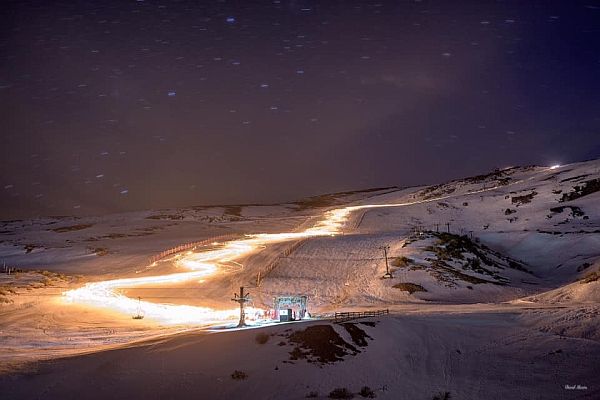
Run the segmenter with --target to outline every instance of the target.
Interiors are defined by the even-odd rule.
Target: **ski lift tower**
[[[136,314],[132,316],[133,319],[140,320],[144,318],[144,311],[142,310],[141,303],[141,297],[138,297],[138,305]]]
[[[388,257],[387,253],[390,248],[390,246],[388,245],[383,245],[385,246],[380,246],[379,249],[383,250],[385,259],[386,268],[386,272],[383,276],[383,278],[388,279],[393,278],[393,277],[389,269],[388,258]]]
[[[238,327],[244,327],[246,326],[245,321],[245,314],[244,307],[246,302],[250,301],[249,293],[244,294],[244,286],[240,287],[240,291],[239,295],[236,293],[234,293],[234,297],[230,300],[240,303],[240,317]]]

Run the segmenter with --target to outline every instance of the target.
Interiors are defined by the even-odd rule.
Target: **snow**
[[[267,399],[302,399],[312,391],[324,399],[334,388],[343,387],[356,394],[364,385],[370,387],[380,399],[417,398],[429,399],[440,392],[450,392],[452,398],[486,399],[529,398],[562,399],[567,395],[563,385],[570,384],[588,385],[588,390],[580,394],[592,398],[600,393],[596,383],[595,367],[600,363],[600,343],[583,340],[564,338],[545,332],[532,333],[527,327],[520,325],[510,313],[470,313],[464,314],[392,316],[378,318],[376,326],[356,325],[371,337],[356,356],[346,355],[343,360],[330,364],[309,363],[304,360],[290,360],[291,345],[285,339],[286,334],[314,325],[330,323],[321,321],[304,324],[290,324],[260,329],[271,336],[266,344],[255,343],[256,329],[213,334],[194,332],[152,341],[145,345],[54,361],[40,366],[39,373],[26,378],[0,376],[0,387],[10,399],[31,398],[43,391],[45,398],[66,398],[76,392],[90,399],[113,398],[187,398],[210,394],[210,399],[228,399],[240,397]],[[334,329],[345,341],[352,343],[350,337],[340,325],[333,325]],[[248,375],[245,380],[234,380],[230,376],[236,369]]]
[[[579,279],[600,268],[600,191],[563,203],[561,197],[586,181],[599,178],[600,160],[556,167],[516,167],[484,176],[458,180],[439,185],[339,195],[321,207],[296,204],[201,207],[155,210],[85,218],[45,218],[1,223],[0,261],[22,269],[43,269],[67,274],[65,280],[53,279],[43,287],[34,287],[30,275],[3,277],[2,285],[16,288],[17,293],[4,296],[12,302],[0,304],[1,351],[5,365],[112,348],[139,339],[155,338],[158,347],[134,347],[60,362],[28,389],[0,379],[0,387],[22,399],[54,379],[65,382],[52,388],[55,397],[80,384],[77,367],[89,374],[120,353],[126,363],[97,378],[107,384],[122,375],[123,394],[134,395],[128,387],[148,378],[158,381],[146,397],[158,397],[177,385],[191,389],[202,386],[216,398],[255,393],[263,398],[302,398],[312,389],[324,396],[337,385],[349,385],[356,392],[362,385],[389,390],[377,392],[380,398],[430,398],[439,391],[448,390],[457,398],[563,398],[563,384],[589,384],[588,397],[599,393],[589,372],[600,360],[599,282],[579,283]],[[124,294],[153,301],[231,309],[230,295],[243,285],[251,292],[253,307],[270,308],[274,295],[307,294],[310,313],[321,315],[336,311],[389,308],[393,314],[374,328],[365,327],[374,342],[357,357],[321,369],[312,365],[280,363],[288,350],[277,346],[256,348],[248,331],[163,337],[198,327],[191,325],[165,325],[149,319],[133,322],[130,315],[63,302],[62,292],[95,281],[182,272],[175,257],[150,265],[149,257],[178,245],[221,236],[302,231],[320,221],[326,211],[348,206],[366,206],[353,211],[339,235],[295,239],[272,244],[222,268],[220,273],[201,282],[189,282],[169,287],[124,289]],[[465,262],[476,256],[466,251],[462,259],[446,259],[451,279],[440,279],[432,246],[443,246],[432,232],[448,230],[455,235],[467,235],[497,265],[485,268],[502,277],[504,284],[466,282],[463,273],[473,278],[492,280],[486,273],[466,269]],[[389,258],[409,257],[415,268],[392,268],[394,279],[381,279],[386,270],[381,245],[390,245]],[[231,382],[229,375],[237,365],[249,371],[249,381]],[[408,293],[392,286],[407,282],[421,285],[427,292]],[[166,358],[153,359],[166,370],[148,371],[144,368],[157,353]],[[584,214],[555,210],[560,206],[578,207]],[[511,268],[508,259],[521,264],[528,272]],[[261,329],[281,333],[285,326]],[[85,391],[102,397],[102,389]]]

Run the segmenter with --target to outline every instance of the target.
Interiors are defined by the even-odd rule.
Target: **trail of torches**
[[[448,195],[430,199],[401,203],[352,206],[327,211],[323,219],[305,231],[270,234],[266,233],[261,234],[247,235],[242,239],[225,242],[221,248],[185,255],[177,262],[180,266],[186,268],[189,272],[155,276],[119,279],[88,283],[80,288],[62,293],[67,301],[97,306],[132,315],[141,307],[146,317],[163,324],[176,325],[203,325],[227,321],[234,321],[239,315],[239,307],[221,311],[206,307],[148,302],[130,298],[118,292],[119,288],[128,288],[136,286],[170,284],[191,281],[199,281],[219,272],[220,266],[229,264],[270,244],[321,236],[333,236],[341,233],[343,228],[352,212],[365,209],[406,206],[442,200],[454,196]],[[263,311],[262,310],[247,306],[247,315]],[[467,193],[474,194],[497,189],[493,187]]]
[[[226,265],[264,247],[269,244],[306,238],[338,234],[351,211],[358,207],[348,207],[327,212],[324,219],[312,227],[300,232],[246,235],[244,238],[223,243],[221,248],[186,255],[178,260],[178,265],[190,271],[165,275],[117,279],[98,282],[87,283],[83,287],[63,293],[67,301],[96,306],[131,315],[142,309],[145,317],[164,324],[177,325],[211,324],[236,319],[239,315],[239,307],[221,311],[206,307],[147,302],[127,297],[118,291],[123,288],[140,287],[147,285],[175,284],[191,281],[200,281],[218,272],[221,265]],[[247,314],[259,313],[263,310],[251,307],[246,307]]]

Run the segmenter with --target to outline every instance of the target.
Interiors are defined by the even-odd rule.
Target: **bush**
[[[109,254],[109,252],[107,248],[101,247],[97,247],[99,248],[94,248],[90,250],[98,256],[104,256],[108,254]]]
[[[594,282],[600,280],[600,271],[597,271],[590,273],[580,280],[580,283],[589,283]]]
[[[402,268],[408,267],[413,261],[413,260],[405,256],[403,256],[392,259],[392,263],[391,261],[392,266]]]
[[[265,333],[261,332],[262,333],[258,333],[255,338],[256,343],[261,344],[266,344],[269,339],[269,335]]]
[[[434,396],[432,400],[450,400],[451,398],[450,392],[439,392],[438,394]]]
[[[247,378],[248,376],[245,372],[237,370],[236,370],[231,374],[231,378],[235,380],[243,380]]]
[[[577,268],[577,272],[580,272],[590,267],[591,265],[590,263],[586,262],[584,263],[580,266]]]
[[[362,397],[369,398],[375,398],[376,396],[373,390],[369,387],[367,386],[363,386],[365,387],[362,387],[359,393]]]
[[[572,201],[596,192],[600,191],[600,178],[583,182],[582,184],[574,187],[572,192],[563,194],[560,202]]]
[[[318,392],[314,391],[309,392],[305,397],[308,398],[317,398],[318,396]]]
[[[355,396],[348,389],[344,388],[337,388],[330,392],[328,397],[334,399],[351,399]]]
[[[517,205],[518,206],[524,204],[530,203],[532,200],[538,193],[534,191],[532,191],[532,193],[525,195],[512,197],[511,200],[512,203]]]
[[[417,292],[426,292],[427,290],[419,284],[411,283],[405,282],[407,283],[400,283],[393,285],[393,288],[400,289],[400,290],[408,292],[410,294]]]

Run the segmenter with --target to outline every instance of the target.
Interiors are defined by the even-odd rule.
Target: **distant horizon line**
[[[153,208],[148,208],[132,210],[112,212],[101,214],[92,214],[79,216],[73,215],[42,215],[19,218],[7,219],[0,219],[0,223],[8,223],[35,219],[48,218],[53,218],[60,219],[71,218],[76,219],[137,212],[143,212],[179,209],[219,208],[234,207],[263,207],[289,205],[300,205],[308,200],[321,198],[326,196],[347,195],[380,191],[394,189],[390,192],[419,187],[427,187],[435,185],[440,185],[482,176],[488,175],[496,171],[504,171],[512,169],[538,167],[543,167],[545,166],[534,164],[524,165],[508,166],[503,168],[497,167],[487,173],[479,174],[452,179],[440,182],[402,186],[396,185],[347,190],[335,192],[327,192],[305,197],[295,200],[278,202],[250,203],[202,204],[169,207]],[[566,163],[559,166],[565,166],[593,161],[599,161],[600,157]],[[320,208],[327,206],[321,206]]]

